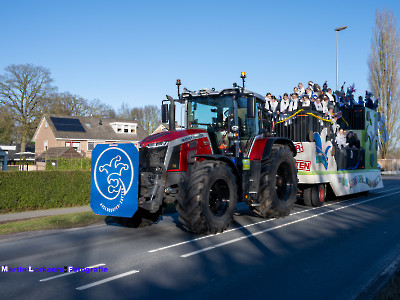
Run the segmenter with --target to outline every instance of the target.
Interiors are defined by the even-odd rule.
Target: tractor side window
[[[251,119],[247,118],[247,98],[243,98],[241,97],[238,101],[238,120],[239,124],[238,124],[240,129],[239,132],[241,139],[249,139],[253,136],[259,133],[259,121],[257,117],[253,119]]]

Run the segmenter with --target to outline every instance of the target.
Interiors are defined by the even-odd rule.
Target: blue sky
[[[356,0],[348,1],[179,1],[98,1],[40,1],[0,0],[0,23],[1,29],[0,60],[0,74],[7,65],[30,63],[48,68],[60,92],[70,92],[90,100],[97,99],[118,109],[124,101],[132,108],[149,104],[159,105],[166,94],[176,96],[175,80],[180,77],[183,87],[193,90],[215,87],[217,90],[230,87],[233,82],[240,82],[240,71],[246,71],[248,88],[262,94],[268,91],[277,96],[291,91],[294,85],[310,80],[322,84],[326,79],[330,87],[336,87],[336,39],[334,28],[347,24],[349,28],[339,33],[339,81],[356,84],[357,94],[363,94],[368,87],[368,70],[367,63],[375,20],[376,8],[391,8],[396,16],[399,30],[400,4],[399,0],[363,1]]]

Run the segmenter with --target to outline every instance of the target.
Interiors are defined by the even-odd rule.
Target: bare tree
[[[148,132],[146,133],[151,134],[161,123],[161,111],[159,107],[154,105],[146,105],[143,109],[143,122],[144,120],[143,128]]]
[[[15,129],[14,123],[12,119],[12,115],[10,111],[6,106],[2,105],[0,105],[0,143],[8,144],[12,142],[14,138],[13,133]]]
[[[76,95],[74,95],[68,92],[62,93],[52,93],[50,96],[47,104],[48,106],[46,110],[43,110],[51,114],[55,114],[73,116],[85,116],[89,114],[89,108],[88,101],[85,99]]]
[[[50,71],[43,67],[27,64],[23,65],[11,65],[5,68],[5,75],[0,75],[0,103],[7,107],[12,112],[12,118],[18,127],[21,143],[21,152],[25,151],[26,142],[36,127],[41,113],[39,109],[41,102],[46,101],[48,94],[54,90],[51,84]]]
[[[123,119],[134,120],[146,131],[146,133],[150,134],[160,125],[161,121],[161,113],[160,108],[154,105],[147,105],[144,107],[137,107],[130,109],[127,104],[123,103],[118,110],[118,117]]]
[[[388,153],[395,148],[400,139],[400,129],[398,120],[398,116],[400,107],[400,102],[399,98],[400,92],[399,88],[400,84],[399,78],[400,64],[400,39],[399,34],[396,29],[396,21],[392,10],[376,10],[376,22],[371,47],[371,51],[368,62],[369,68],[369,81],[370,87],[376,98],[379,98],[379,105],[378,110],[385,114],[387,131],[390,137],[387,143],[382,145],[381,152],[382,159],[387,157]]]
[[[114,118],[116,115],[115,110],[110,106],[101,102],[99,99],[94,99],[88,103],[88,115],[97,117]]]
[[[118,110],[117,114],[118,118],[126,119],[127,120],[132,118],[131,111],[128,104],[124,103],[123,102],[121,106]]]

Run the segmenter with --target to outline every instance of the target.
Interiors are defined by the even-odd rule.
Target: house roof
[[[73,147],[53,147],[48,149],[37,157],[35,161],[45,161],[45,159],[54,158],[81,158],[82,156],[81,154],[76,151]]]
[[[120,141],[140,141],[148,135],[144,130],[137,122],[130,120],[113,119],[93,117],[77,117],[54,115],[44,115],[40,124],[36,131],[34,138],[35,140],[38,131],[42,125],[44,118],[52,130],[56,138],[91,140]],[[113,123],[136,124],[136,133],[119,133],[115,132],[111,125]],[[64,126],[60,126],[60,121],[65,121],[66,125]]]

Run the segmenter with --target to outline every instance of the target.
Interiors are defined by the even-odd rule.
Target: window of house
[[[137,128],[137,124],[135,123],[129,123],[115,122],[110,124],[115,132],[117,133],[132,134],[136,134]]]
[[[48,148],[48,140],[44,140],[44,150],[45,152]]]
[[[49,127],[48,126],[48,124],[46,120],[45,122],[45,128]]]
[[[72,141],[70,142],[65,142],[65,147],[72,147],[78,151],[82,150],[81,149],[81,146],[79,141]]]
[[[95,143],[93,142],[88,142],[87,149],[89,151],[93,151],[94,147],[95,147]]]
[[[73,141],[72,143],[72,147],[78,151],[82,150],[80,148],[80,142],[77,142]]]

